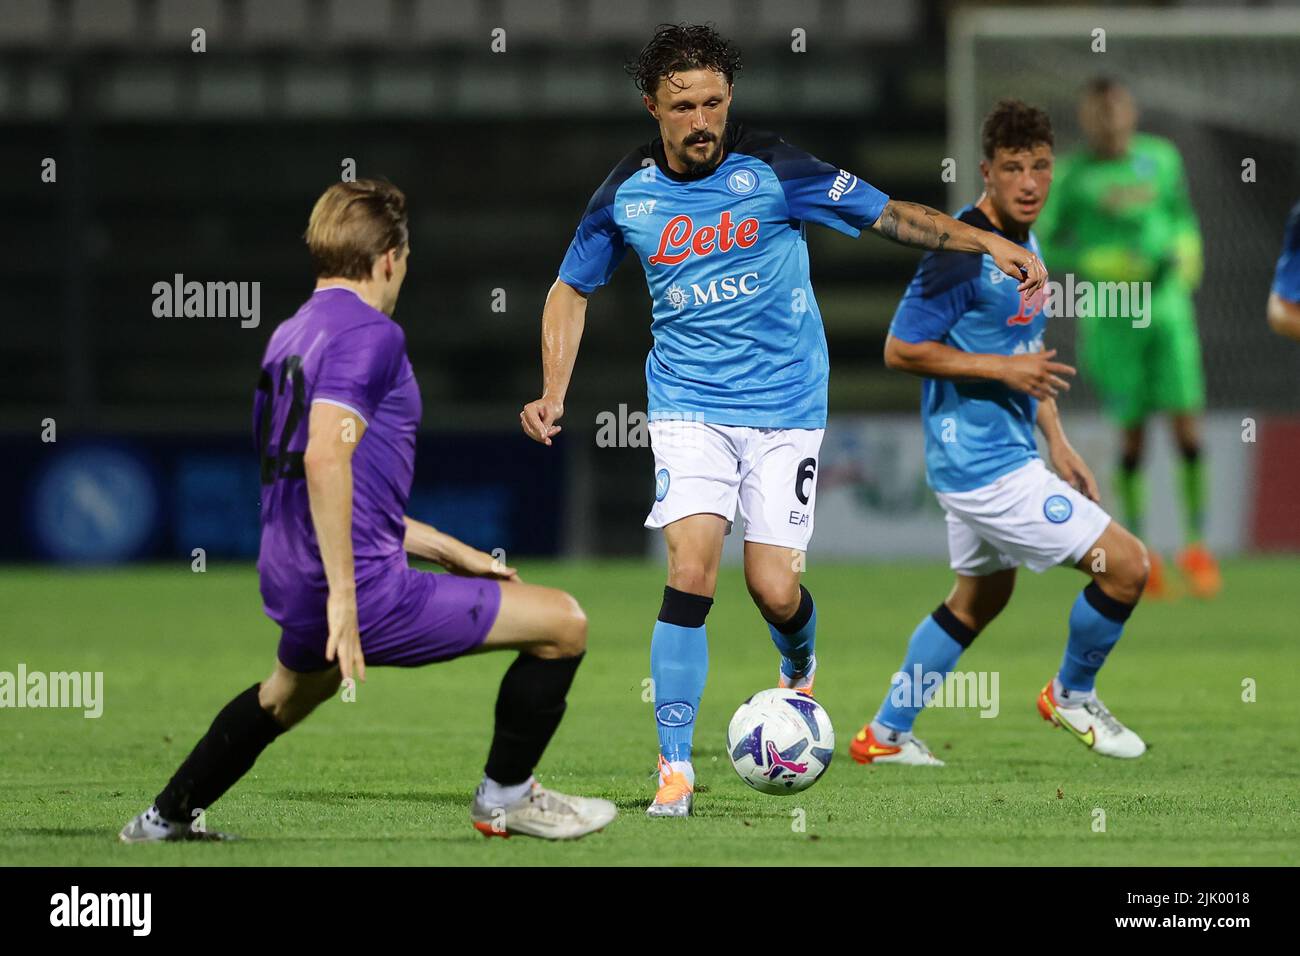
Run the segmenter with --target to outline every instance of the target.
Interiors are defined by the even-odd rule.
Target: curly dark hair
[[[644,94],[654,97],[661,80],[681,71],[697,69],[706,69],[722,73],[730,86],[734,77],[742,68],[740,51],[717,32],[712,24],[663,24],[658,25],[652,38],[634,60],[628,62],[624,68]]]
[[[1031,149],[1035,146],[1045,144],[1050,147],[1055,144],[1050,118],[1044,110],[1029,106],[1019,99],[1003,99],[998,101],[984,119],[982,127],[982,146],[984,157],[991,161],[998,147],[1015,151]]]

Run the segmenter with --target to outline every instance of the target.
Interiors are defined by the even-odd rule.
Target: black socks
[[[260,684],[255,684],[232,700],[220,711],[208,730],[157,797],[155,803],[162,817],[170,822],[188,824],[193,821],[194,811],[206,810],[250,769],[262,751],[285,730],[257,702]]]
[[[941,603],[931,615],[932,619],[955,641],[964,649],[969,647],[979,632],[970,628],[960,621],[945,603]]]
[[[560,722],[566,707],[566,697],[583,656],[543,659],[521,652],[502,678],[495,709],[495,730],[485,770],[486,775],[496,783],[507,786],[523,783],[529,778]]]
[[[703,626],[713,603],[713,598],[681,591],[670,586],[666,586],[658,620],[667,623],[686,628],[695,628]]]

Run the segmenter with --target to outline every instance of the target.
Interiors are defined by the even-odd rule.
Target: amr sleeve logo
[[[827,193],[828,198],[835,202],[839,202],[843,197],[854,190],[859,182],[857,177],[844,169],[840,169]]]
[[[1060,524],[1069,520],[1072,515],[1073,507],[1069,499],[1062,495],[1052,495],[1046,499],[1043,510],[1046,518],[1053,523]]]
[[[683,701],[675,701],[660,705],[655,709],[656,722],[665,727],[682,727],[691,724],[695,717],[695,711],[691,704]]]

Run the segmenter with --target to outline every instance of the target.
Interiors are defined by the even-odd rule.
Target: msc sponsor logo
[[[665,294],[665,299],[671,308],[676,312],[682,311],[685,307],[688,300],[687,291],[677,284],[672,284]]]
[[[727,188],[735,195],[744,196],[753,192],[758,186],[758,176],[751,170],[743,169],[732,172],[726,181]]]
[[[670,286],[664,297],[674,312],[681,312],[688,304],[699,306],[729,302],[741,297],[752,296],[761,290],[760,275],[757,271],[710,280],[707,284],[691,283],[689,292],[677,284]]]
[[[734,224],[729,210],[721,212],[718,223],[696,227],[691,217],[683,214],[674,217],[666,223],[661,233],[657,251],[647,259],[651,265],[678,265],[692,256],[708,256],[715,252],[726,253],[737,247],[744,249],[753,246],[757,240],[759,229],[759,219],[751,217]]]
[[[695,283],[691,284],[695,305],[704,305],[734,300],[739,297],[752,295],[760,291],[758,272],[749,272],[739,276],[728,276],[710,281],[705,287]]]
[[[832,185],[827,194],[832,201],[838,202],[858,185],[857,177],[845,170],[840,169],[834,180]]]
[[[1073,508],[1072,504],[1068,498],[1062,495],[1052,495],[1046,499],[1043,510],[1046,518],[1053,523],[1060,524],[1066,522],[1072,516]]]

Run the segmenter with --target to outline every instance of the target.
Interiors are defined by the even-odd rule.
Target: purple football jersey
[[[403,549],[405,512],[413,477],[416,433],[421,415],[421,398],[405,348],[404,332],[391,318],[367,304],[349,288],[334,287],[317,290],[295,315],[275,329],[266,349],[254,405],[254,431],[261,463],[261,543],[258,563],[261,591],[267,616],[288,630],[314,630],[325,625],[328,588],[311,517],[303,463],[311,405],[322,401],[356,413],[366,430],[352,458],[353,482],[352,536],[359,609],[386,601],[384,590],[408,564]]]

